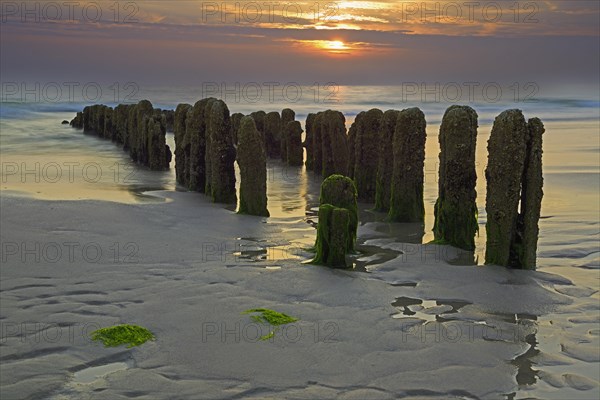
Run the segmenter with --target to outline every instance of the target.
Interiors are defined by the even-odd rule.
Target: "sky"
[[[298,82],[304,84],[332,82],[342,85],[395,85],[407,82],[538,82],[540,86],[599,88],[600,2],[594,0],[544,1],[349,1],[327,2],[305,1],[207,1],[185,0],[90,1],[76,0],[38,1],[1,1],[0,38],[0,62],[2,82],[41,81],[135,82],[162,85],[197,85],[204,82]]]

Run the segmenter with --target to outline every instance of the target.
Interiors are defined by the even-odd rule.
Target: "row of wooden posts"
[[[390,222],[421,222],[425,219],[423,197],[426,124],[424,113],[418,108],[382,111],[375,109],[359,113],[348,131],[342,112],[330,110],[308,115],[305,122],[306,136],[302,143],[302,128],[292,109],[284,109],[281,113],[257,111],[246,116],[238,113],[230,115],[228,107],[221,99],[207,98],[193,104],[179,104],[174,112],[154,109],[149,101],[112,108],[102,105],[88,106],[70,124],[121,144],[136,162],[157,170],[169,168],[171,152],[164,138],[171,124],[175,137],[175,165],[177,182],[190,190],[205,193],[216,203],[237,203],[234,162],[238,163],[241,180],[238,212],[253,215],[268,216],[266,189],[266,158],[279,158],[291,166],[303,165],[303,146],[307,152],[306,169],[327,178],[322,186],[316,262],[334,266],[345,266],[345,254],[354,251],[358,221],[356,200],[373,203],[376,210],[386,212]],[[486,212],[486,263],[531,269],[535,268],[535,263],[543,181],[541,164],[543,124],[536,118],[526,121],[520,110],[506,110],[495,119],[488,145]],[[477,224],[475,153],[478,123],[477,112],[468,106],[451,106],[445,112],[440,129],[439,195],[435,207],[434,235],[436,242],[448,244],[467,250],[474,250]]]

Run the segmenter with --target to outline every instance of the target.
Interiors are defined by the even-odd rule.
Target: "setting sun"
[[[299,45],[305,46],[310,49],[315,50],[325,51],[331,54],[348,54],[357,52],[359,46],[364,45],[363,43],[351,42],[353,43],[346,43],[340,40],[296,40],[295,43]]]
[[[345,50],[349,48],[341,41],[326,41],[324,45],[325,48],[333,50]]]
[[[338,40],[318,40],[312,42],[318,49],[325,50],[331,53],[335,53],[339,54],[344,53],[348,53],[352,48],[347,44],[342,41]]]

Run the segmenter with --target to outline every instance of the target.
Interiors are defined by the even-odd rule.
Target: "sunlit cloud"
[[[525,78],[524,65],[529,65],[532,77],[539,78],[539,65],[548,66],[547,78],[552,80],[557,75],[584,76],[597,82],[598,53],[588,51],[599,46],[599,3],[590,1],[544,1],[519,3],[520,8],[514,12],[505,11],[501,20],[491,23],[482,18],[480,8],[470,20],[465,10],[461,18],[444,18],[406,7],[425,3],[414,1],[349,1],[321,3],[316,8],[314,0],[280,4],[296,4],[302,12],[279,7],[255,20],[243,15],[222,14],[223,10],[203,9],[201,4],[210,2],[174,0],[133,2],[138,9],[124,9],[131,2],[116,2],[122,7],[117,19],[111,9],[115,1],[98,1],[107,10],[97,22],[81,18],[81,7],[95,2],[81,0],[75,20],[22,22],[19,15],[3,15],[7,21],[0,24],[3,74],[39,76],[37,54],[44,54],[54,68],[47,68],[48,74],[69,70],[62,63],[79,64],[75,70],[82,74],[107,75],[109,67],[126,76],[130,70],[134,80],[141,71],[148,78],[166,79],[164,71],[171,69],[179,71],[173,78],[211,79],[216,75],[236,78],[279,75],[312,80],[313,75],[329,80],[343,79],[349,82],[387,82],[398,77],[439,76],[441,64],[447,76],[489,74],[498,79],[506,74]],[[497,57],[518,47],[521,58],[517,63],[498,69]],[[424,2],[440,6],[442,11],[449,1]],[[135,22],[122,21],[133,10]],[[535,9],[524,8],[526,4],[537,4]],[[227,2],[230,11],[237,2]],[[241,7],[250,2],[239,1]],[[510,2],[494,2],[504,6]]]
[[[335,30],[340,29],[408,32],[419,35],[461,36],[466,35],[516,37],[520,35],[541,35],[564,36],[598,35],[599,2],[590,1],[569,1],[549,0],[533,2],[457,2],[452,0],[426,1],[342,1],[338,2],[314,1],[279,2],[271,1],[262,2],[241,0],[233,2],[224,1],[214,2],[179,0],[162,1],[120,2],[105,0],[81,0],[75,7],[75,20],[86,23],[92,22],[82,17],[82,11],[86,6],[101,7],[103,11],[99,23],[120,23],[133,21],[141,23],[172,26],[202,25],[215,26],[228,26],[232,30],[245,26],[258,28]],[[9,20],[20,20],[18,15],[2,15]],[[44,9],[43,4],[58,2],[39,1],[40,9]],[[73,23],[63,19],[58,23]]]

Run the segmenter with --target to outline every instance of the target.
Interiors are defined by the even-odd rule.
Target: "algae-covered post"
[[[389,110],[383,113],[381,124],[381,133],[379,139],[379,157],[377,171],[376,191],[375,200],[375,210],[388,212],[390,207],[391,190],[393,171],[394,156],[393,151],[393,141],[399,110]]]
[[[328,110],[322,114],[320,119],[321,137],[322,176],[325,178],[331,175],[336,174],[346,175],[348,164],[348,148],[344,114],[338,111]]]
[[[281,117],[281,131],[280,152],[282,161],[287,161],[287,156],[288,152],[287,150],[289,139],[286,135],[286,128],[288,123],[295,120],[295,113],[292,109],[286,108],[282,110]]]
[[[129,151],[135,138],[137,134],[136,122],[137,120],[136,116],[137,104],[132,104],[127,111],[127,128],[126,126],[127,134],[127,139],[124,144],[124,149]]]
[[[91,130],[91,106],[86,106],[82,111],[82,125],[84,133],[85,133]]]
[[[165,119],[165,128],[167,132],[174,132],[174,110],[161,110],[161,113],[164,115]]]
[[[274,111],[266,114],[264,125],[264,134],[265,148],[267,157],[272,158],[281,158],[281,141],[282,133],[281,118],[279,112]]]
[[[339,208],[329,204],[324,204],[319,206],[318,217],[319,221],[317,231],[316,256],[312,263],[341,268],[347,268],[346,262],[347,244],[348,239],[349,211],[344,208]]]
[[[104,105],[93,105],[84,108],[84,132],[89,133],[95,134],[96,136],[103,137],[104,123]]]
[[[152,115],[153,113],[153,105],[147,100],[142,100],[132,108],[130,118],[132,119],[129,128],[130,133],[129,136],[129,150],[131,158],[138,163],[143,158],[143,154],[145,148],[144,144],[144,140],[146,128],[144,125],[144,119]]]
[[[348,131],[347,141],[348,143],[348,164],[347,169],[348,173],[347,176],[354,180],[355,156],[355,152],[356,135],[357,125],[355,120],[351,125]]]
[[[314,126],[316,114],[310,113],[307,116],[305,123],[305,132],[306,130],[305,140],[303,145],[306,149],[306,160],[305,164],[307,170],[314,170],[313,140],[314,130]]]
[[[206,98],[196,102],[193,107],[189,108],[185,117],[185,137],[182,143],[186,157],[185,172],[188,190],[205,193],[208,179],[207,144],[206,123],[206,119],[205,115],[207,106],[215,98]],[[189,146],[189,152],[186,150]]]
[[[267,207],[266,182],[266,156],[261,136],[257,129],[253,118],[246,116],[240,120],[239,139],[236,156],[240,171],[240,201],[238,213],[261,216],[270,216]]]
[[[171,152],[168,146],[165,142],[166,126],[166,117],[162,114],[150,116],[145,124],[147,130],[145,140],[147,147],[146,151],[147,157],[146,164],[153,170],[161,170],[168,169],[171,158]]]
[[[375,198],[377,173],[379,158],[379,151],[381,124],[383,113],[380,109],[372,109],[357,116],[356,123],[354,170],[353,178],[356,184],[359,199],[368,202],[374,202]]]
[[[267,114],[263,111],[262,110],[260,111],[256,111],[251,113],[250,116],[254,119],[255,125],[260,134],[266,149],[266,137],[265,128],[266,118]]]
[[[536,254],[539,229],[538,224],[541,213],[541,205],[543,194],[542,153],[542,136],[545,131],[543,123],[537,118],[533,118],[528,120],[528,132],[525,162],[522,181],[521,206],[518,224],[518,240],[515,244],[519,267],[525,269],[535,269],[536,265]]]
[[[149,167],[154,170],[168,169],[171,158],[171,152],[166,143],[166,116],[161,110],[154,110],[151,103],[145,99],[134,105],[118,105],[115,109],[101,104],[88,106],[71,121],[71,125],[76,128],[82,127],[85,133],[92,133],[101,138],[108,139],[123,145],[123,149],[129,152],[131,159],[136,162]]]
[[[203,165],[205,178],[204,193],[208,195],[212,194],[212,154],[211,149],[212,141],[208,131],[209,115],[213,102],[218,100],[215,98],[206,98],[199,101],[201,105],[198,111],[201,112],[200,124],[201,128],[202,136],[200,136],[204,141],[204,162],[201,158],[197,158],[198,165]]]
[[[232,136],[233,144],[237,146],[239,138],[238,137],[239,130],[241,121],[241,119],[244,115],[241,113],[235,113],[231,115],[232,132]]]
[[[358,217],[357,194],[356,188],[354,182],[347,177],[338,174],[334,174],[324,180],[321,186],[320,197],[320,204],[330,204],[336,207],[348,209],[350,213],[349,218],[347,249],[349,251],[354,251],[357,231],[358,227]]]
[[[292,109],[288,108],[284,108],[282,111],[281,115],[282,123],[285,123],[290,122],[295,120],[295,113]]]
[[[235,173],[234,167],[235,157],[235,149],[233,143],[231,122],[228,107],[222,100],[215,100],[208,103],[205,115],[207,118],[207,137],[209,137],[209,147],[207,146],[208,161],[210,159],[210,190],[205,193],[211,196],[213,202],[230,204],[236,202]]]
[[[77,112],[76,116],[70,121],[70,126],[77,129],[82,129],[83,127],[83,112]]]
[[[104,116],[103,137],[112,141],[115,141],[116,137],[115,128],[114,129],[113,118],[114,112],[113,108],[109,107],[104,107]]]
[[[174,116],[173,128],[175,144],[175,163],[176,179],[178,183],[186,187],[189,187],[189,168],[190,146],[189,138],[186,134],[186,119],[190,110],[192,107],[191,105],[182,103],[177,105]]]
[[[116,142],[120,144],[125,146],[129,139],[128,138],[129,133],[128,128],[128,117],[130,110],[133,105],[120,104],[114,108],[114,121],[113,123],[115,127]]]
[[[301,125],[299,121],[289,121],[287,125],[284,130],[287,141],[287,157],[286,157],[288,165],[293,166],[303,166],[303,152],[302,141],[301,136],[303,131]]]
[[[322,156],[322,146],[323,124],[323,112],[318,112],[314,118],[313,131],[313,170],[315,174],[321,174],[323,166],[322,165],[323,161]]]
[[[477,113],[471,107],[454,105],[448,108],[444,114],[440,128],[439,139],[440,148],[439,161],[438,198],[434,208],[435,220],[433,231],[435,240],[442,243],[446,243],[465,250],[475,250],[475,236],[478,229],[476,198],[476,181],[475,156],[478,122]]]
[[[426,134],[426,123],[424,113],[419,108],[409,108],[401,111],[398,115],[394,137],[394,163],[390,207],[388,219],[395,222],[424,222],[424,202],[423,197],[425,148]]]
[[[543,179],[542,172],[542,136],[545,130],[541,121],[537,118],[531,119],[527,124],[521,110],[507,110],[496,118],[488,144],[488,166],[486,170],[487,186],[486,206],[487,218],[486,229],[487,233],[485,263],[525,269],[535,269],[538,234],[538,222],[540,217]]]
[[[508,110],[503,112],[495,119],[488,143],[488,164],[485,172],[487,181],[486,206],[487,219],[486,228],[487,235],[485,260],[486,264],[494,264],[508,266],[510,261],[512,244],[515,240],[518,209],[523,171],[526,153],[526,137],[528,133],[525,118],[520,110]]]
[[[331,175],[322,183],[321,190],[317,236],[315,247],[316,253],[313,263],[342,268],[347,267],[345,259],[346,254],[354,251],[358,222],[357,194],[355,184],[350,178],[340,175]]]

